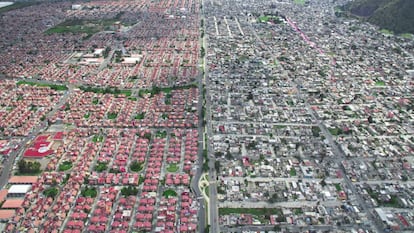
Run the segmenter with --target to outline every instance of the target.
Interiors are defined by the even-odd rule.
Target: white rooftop
[[[31,189],[31,185],[13,185],[9,188],[8,193],[11,194],[24,194],[30,191]]]

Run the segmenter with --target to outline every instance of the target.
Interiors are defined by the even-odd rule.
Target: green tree
[[[143,163],[141,162],[139,162],[136,160],[132,162],[130,166],[131,171],[136,172],[138,172],[142,170],[143,168]]]
[[[125,196],[129,196],[133,195],[133,196],[137,195],[138,191],[139,190],[135,187],[130,186],[126,187],[123,187],[121,190],[121,194]]]
[[[45,189],[43,192],[43,193],[46,197],[50,197],[54,198],[56,197],[58,193],[58,189],[54,187],[52,187]]]

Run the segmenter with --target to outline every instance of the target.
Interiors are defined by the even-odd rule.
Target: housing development
[[[93,0],[89,1],[17,2],[0,9],[0,124],[1,173],[0,178],[0,232],[336,232],[414,232],[414,40],[412,34],[396,35],[354,18],[344,17],[340,7],[348,0],[160,0],[126,1]]]

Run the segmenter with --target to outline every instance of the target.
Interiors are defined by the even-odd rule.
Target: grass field
[[[393,32],[389,30],[385,29],[381,29],[380,32],[386,35],[393,35]]]
[[[301,5],[304,5],[305,4],[305,0],[294,0],[294,3]]]
[[[112,26],[119,19],[116,18],[112,19],[93,20],[73,19],[67,20],[59,24],[52,28],[48,29],[45,33],[47,34],[64,33],[83,34],[87,34],[87,36],[91,36],[96,33],[101,31],[110,30],[110,26]]]
[[[171,164],[167,167],[167,171],[170,172],[177,172],[179,168],[177,165],[178,164]]]
[[[167,198],[169,197],[176,196],[177,196],[177,194],[174,190],[170,189],[169,189],[165,191],[164,192],[162,195]]]
[[[47,84],[43,83],[34,82],[26,81],[19,81],[18,80],[17,85],[21,85],[25,84],[33,86],[45,87],[49,87],[54,90],[59,91],[63,91],[68,90],[68,87],[64,85]]]
[[[403,33],[405,34],[401,34],[401,37],[408,39],[413,39],[414,37],[414,35],[409,33]]]
[[[65,161],[60,165],[59,166],[59,171],[66,171],[72,168],[72,162],[70,161]]]

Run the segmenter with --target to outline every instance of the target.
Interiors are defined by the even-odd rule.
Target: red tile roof
[[[32,184],[37,182],[38,178],[37,176],[13,176],[9,179],[8,183],[13,184]]]
[[[0,210],[0,219],[10,219],[11,217],[15,216],[15,210]]]
[[[3,203],[2,208],[5,209],[16,209],[22,207],[24,200],[25,199],[8,199]]]
[[[0,202],[2,202],[6,199],[8,192],[8,190],[6,189],[4,189],[0,191]]]

